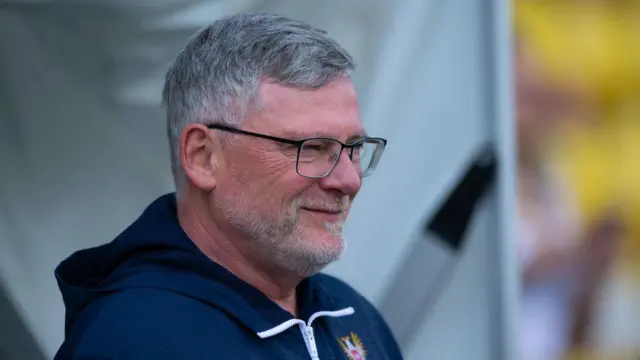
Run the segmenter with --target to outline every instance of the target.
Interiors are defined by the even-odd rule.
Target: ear
[[[211,131],[205,126],[201,124],[189,124],[183,130],[180,137],[180,154],[182,167],[189,182],[199,189],[205,191],[211,191],[215,189],[216,185],[216,176],[218,165],[219,148],[212,138]]]

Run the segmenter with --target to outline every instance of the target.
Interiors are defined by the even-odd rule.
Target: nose
[[[362,184],[362,180],[354,165],[348,155],[348,151],[343,151],[340,156],[335,166],[329,175],[321,179],[320,180],[320,187],[324,190],[330,191],[328,190],[338,191],[347,196],[354,197],[359,191]]]

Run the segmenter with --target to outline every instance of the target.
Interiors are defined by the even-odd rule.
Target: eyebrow
[[[352,135],[348,138],[347,139],[346,143],[349,143],[357,141],[362,139],[368,137],[366,131],[362,131],[358,133],[353,135]]]
[[[293,131],[288,131],[283,131],[283,136],[288,137],[299,140],[317,137],[321,138],[325,138],[338,139],[335,134],[331,134],[324,132],[317,132],[305,133],[303,134],[299,132]],[[361,130],[351,135],[347,138],[346,143],[351,142],[365,138],[368,136],[365,130]]]

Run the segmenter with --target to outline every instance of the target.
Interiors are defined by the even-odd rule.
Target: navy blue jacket
[[[197,360],[220,359],[266,360],[309,359],[402,359],[399,349],[389,329],[379,314],[369,302],[346,284],[331,276],[320,274],[304,279],[297,288],[300,316],[298,320],[260,292],[202,254],[183,231],[178,222],[174,194],[161,197],[149,206],[139,218],[112,242],[101,246],[76,252],[58,266],[55,273],[66,306],[65,339],[54,360],[157,360],[172,359]]]

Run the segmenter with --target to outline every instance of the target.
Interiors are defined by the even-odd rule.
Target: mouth
[[[326,221],[332,222],[336,222],[340,221],[344,219],[344,210],[338,209],[314,208],[302,207],[301,209],[309,213]]]

